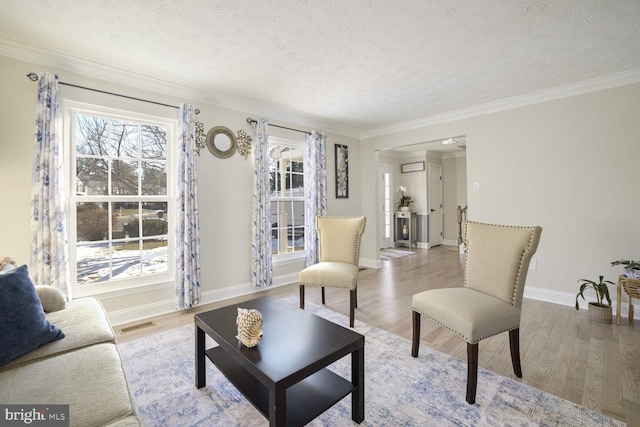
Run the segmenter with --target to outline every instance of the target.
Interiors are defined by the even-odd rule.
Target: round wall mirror
[[[212,154],[219,158],[229,158],[235,153],[237,146],[235,136],[231,130],[222,126],[218,126],[210,129],[207,135],[207,145]]]

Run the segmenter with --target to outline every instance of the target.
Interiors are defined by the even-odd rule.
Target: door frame
[[[429,163],[428,166],[427,180],[428,196],[429,239],[428,246],[431,247],[441,245],[443,244],[443,206],[442,202],[443,198],[442,173],[442,165]],[[434,196],[432,191],[432,182],[431,182],[434,172],[438,174],[439,200],[434,200]]]

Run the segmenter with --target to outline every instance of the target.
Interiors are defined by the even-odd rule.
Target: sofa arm
[[[66,308],[66,299],[62,293],[62,292],[57,289],[47,285],[36,285],[35,287],[38,296],[42,304],[45,313],[55,312]]]

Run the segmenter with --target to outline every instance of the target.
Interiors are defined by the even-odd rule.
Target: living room
[[[0,198],[6,202],[0,216],[0,256],[10,255],[21,264],[30,263],[30,200],[35,108],[37,85],[24,76],[33,71],[58,73],[60,81],[172,105],[188,102],[198,107],[205,130],[219,125],[252,133],[246,117],[267,117],[271,123],[307,131],[316,129],[327,133],[328,213],[338,216],[366,215],[369,223],[362,239],[361,266],[379,268],[380,235],[377,225],[379,210],[377,183],[381,153],[389,149],[462,135],[467,138],[466,169],[469,219],[491,223],[543,226],[542,238],[535,257],[535,268],[528,272],[525,297],[572,307],[579,279],[603,276],[615,282],[622,270],[609,264],[618,258],[637,259],[637,213],[640,203],[632,191],[640,155],[640,66],[636,43],[629,43],[625,30],[617,34],[606,55],[601,49],[590,60],[601,64],[576,78],[572,69],[549,77],[550,84],[537,90],[496,94],[480,105],[470,104],[424,116],[406,118],[384,126],[359,127],[335,121],[330,125],[317,118],[282,111],[279,103],[256,105],[250,102],[231,101],[227,95],[176,83],[167,77],[100,63],[98,53],[108,48],[98,45],[67,53],[64,46],[47,46],[44,41],[25,43],[26,31],[7,34],[17,24],[10,24],[0,33],[1,105],[0,140],[3,155],[0,159]],[[255,292],[251,284],[251,225],[254,167],[252,159],[236,155],[224,160],[213,156],[205,149],[198,158],[198,171],[201,244],[201,305]],[[175,311],[174,285],[169,281],[137,288],[97,294],[114,326]],[[177,110],[61,85],[61,98],[175,120]],[[346,145],[349,151],[349,198],[334,197],[335,144]],[[274,264],[274,286],[296,282],[305,260],[297,259]],[[627,3],[612,11],[620,28],[626,26],[639,11]],[[270,136],[301,140],[301,133],[270,127]],[[528,50],[523,48],[519,61],[532,68],[543,56],[528,58]],[[512,82],[522,79],[519,75],[501,75]],[[563,49],[577,49],[584,44],[578,41]],[[626,314],[628,306],[625,298],[621,311]],[[207,73],[193,68],[192,73]]]

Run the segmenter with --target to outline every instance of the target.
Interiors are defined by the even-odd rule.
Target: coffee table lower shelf
[[[286,415],[287,425],[301,426],[307,424],[352,392],[355,388],[353,384],[340,376],[325,368],[289,387],[286,392]],[[268,419],[269,415],[269,392],[267,387],[261,383],[222,349],[219,345],[206,351],[206,355],[234,386]]]

